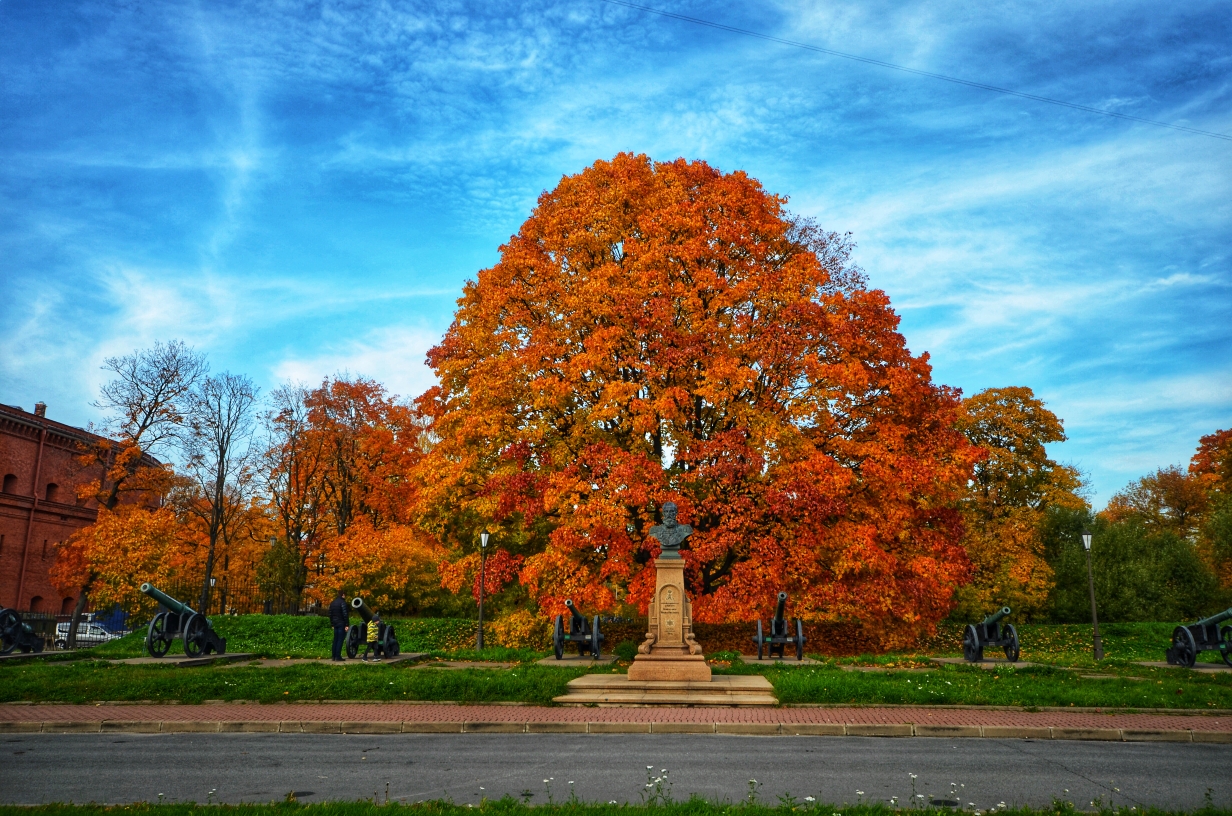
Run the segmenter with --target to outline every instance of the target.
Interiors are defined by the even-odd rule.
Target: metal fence
[[[225,574],[213,578],[205,609],[199,609],[204,577],[177,579],[157,587],[172,597],[207,615],[231,614],[314,614],[319,611],[317,603],[283,591],[265,589],[254,581]]]

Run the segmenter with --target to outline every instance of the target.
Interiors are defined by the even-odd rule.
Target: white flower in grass
[[[814,802],[815,798],[811,796],[806,796],[805,798],[804,796],[804,801],[809,802]]]

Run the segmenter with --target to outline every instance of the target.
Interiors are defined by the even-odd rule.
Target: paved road
[[[1227,773],[1228,745],[1196,744],[979,740],[664,735],[474,734],[469,735],[95,734],[65,735],[11,734],[0,737],[0,757],[6,772],[0,802],[29,804],[62,801],[119,803],[164,800],[247,802],[281,799],[294,790],[301,801],[350,800],[374,796],[409,801],[447,797],[459,803],[531,792],[533,803],[547,802],[546,778],[557,801],[568,797],[571,779],[579,799],[639,803],[647,778],[646,765],[668,769],[672,795],[679,800],[695,793],[712,800],[740,800],[748,795],[748,779],[758,779],[761,800],[771,802],[784,793],[836,803],[879,800],[897,796],[901,805],[913,794],[911,774],[917,774],[914,792],[946,798],[952,782],[960,784],[960,798],[982,809],[1000,803],[1043,806],[1060,797],[1085,808],[1095,796],[1107,803],[1170,808],[1199,808],[1209,787],[1216,805],[1232,806],[1232,777]]]

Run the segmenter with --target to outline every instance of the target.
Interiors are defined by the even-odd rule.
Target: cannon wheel
[[[1004,635],[1004,649],[1007,659],[1012,663],[1018,662],[1020,654],[1020,646],[1016,628],[1011,624],[1006,625]]]
[[[349,659],[354,659],[357,657],[361,639],[361,625],[351,625],[348,630],[345,642],[345,653]]]
[[[599,616],[595,615],[593,619],[592,634],[592,644],[591,653],[594,660],[600,659],[601,654],[600,633]]]
[[[756,632],[754,639],[757,646],[757,656],[758,660],[763,659],[763,651],[765,642],[762,622],[759,618],[757,621]]]
[[[1226,664],[1232,666],[1232,626],[1224,626],[1220,631],[1222,644],[1220,650],[1222,658]]]
[[[804,656],[804,645],[805,641],[802,620],[798,618],[796,620],[796,635],[795,640],[797,659],[802,661]]]
[[[21,630],[20,616],[13,609],[1,609],[0,614],[0,654],[8,654],[13,651],[16,646]]]
[[[205,618],[199,613],[195,613],[189,617],[182,634],[186,657],[193,658],[201,656],[205,650],[207,623]]]
[[[1174,629],[1172,640],[1174,652],[1176,656],[1178,664],[1191,669],[1195,665],[1197,653],[1196,644],[1192,634],[1187,627],[1179,626]]]
[[[983,657],[983,648],[979,638],[979,635],[974,625],[968,625],[965,629],[962,643],[963,647],[963,654],[965,659],[970,662],[980,662]]]
[[[400,646],[397,640],[392,626],[386,626],[385,633],[382,642],[382,649],[384,656],[390,658],[399,656],[400,650]]]
[[[555,659],[559,660],[563,659],[564,649],[564,641],[562,616],[557,615],[555,619],[553,637],[553,646]]]
[[[162,657],[166,655],[170,648],[173,637],[166,632],[166,624],[167,620],[165,612],[159,612],[151,621],[148,628],[146,643],[147,651],[151,657]]]

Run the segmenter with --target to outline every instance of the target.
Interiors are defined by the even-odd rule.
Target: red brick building
[[[77,598],[62,596],[52,585],[48,573],[54,561],[55,545],[69,537],[74,531],[92,523],[97,516],[97,501],[77,498],[77,487],[101,477],[102,466],[85,468],[78,461],[83,446],[99,439],[84,430],[46,419],[46,405],[38,403],[33,414],[12,406],[0,405],[0,474],[3,483],[0,492],[0,606],[39,612],[70,613]]]

